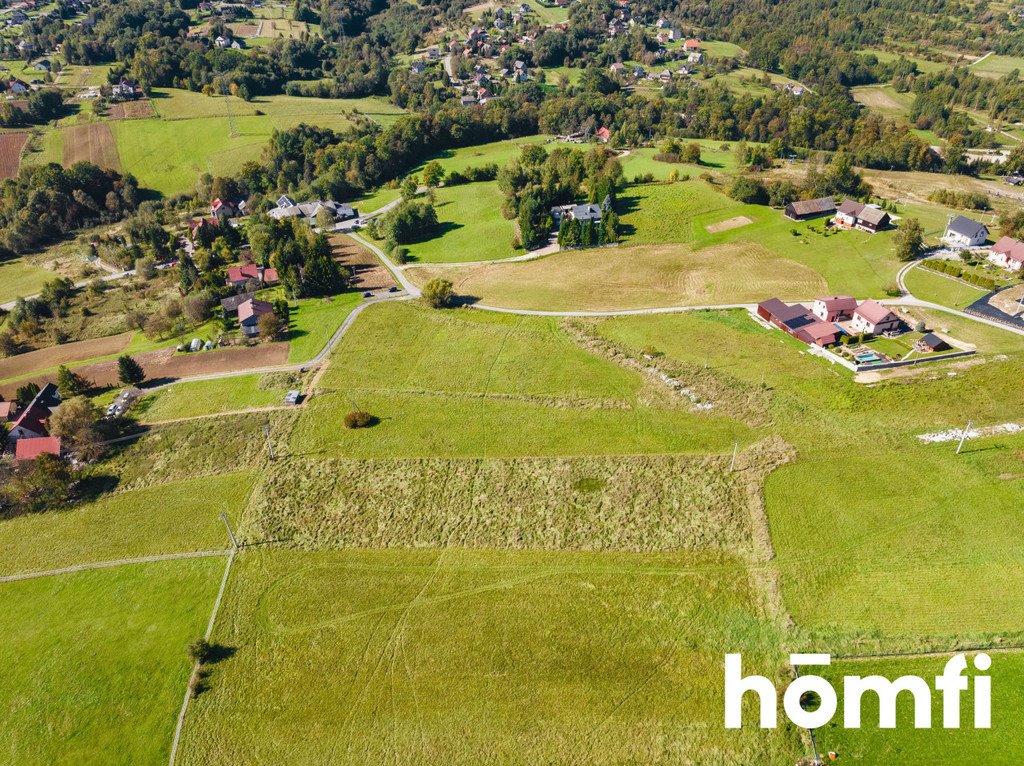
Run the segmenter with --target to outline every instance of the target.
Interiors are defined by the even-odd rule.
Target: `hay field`
[[[65,166],[70,166],[77,162],[83,161],[90,162],[104,168],[121,171],[122,167],[117,145],[109,123],[97,122],[65,128],[63,145],[64,155],[63,162]]]
[[[12,178],[17,176],[20,166],[21,154],[29,137],[29,133],[19,132],[0,134],[0,179]]]

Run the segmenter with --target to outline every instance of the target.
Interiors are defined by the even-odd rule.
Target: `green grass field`
[[[224,511],[232,519],[238,519],[253,480],[252,475],[244,472],[199,479],[178,481],[152,488],[109,495],[93,502],[83,503],[63,512],[19,517],[0,521],[0,546],[5,551],[0,566],[0,575],[49,570],[69,566],[161,554],[225,549],[228,542],[219,514]]]
[[[299,363],[311,360],[324,349],[326,345],[345,319],[362,300],[360,292],[352,292],[334,296],[328,300],[320,299],[305,299],[291,305],[289,313],[289,363]]]
[[[15,258],[6,260],[0,260],[0,304],[6,303],[20,297],[25,297],[36,294],[40,291],[44,283],[58,276],[53,272],[31,265],[22,258]]]
[[[932,61],[911,55],[896,53],[879,49],[864,49],[856,52],[862,54],[873,54],[880,62],[890,62],[895,61],[902,57],[913,61],[917,66],[918,70],[926,74],[941,71],[949,66],[946,64]]]
[[[976,730],[973,725],[973,680],[961,700],[961,729],[942,729],[942,694],[932,690],[932,729],[914,729],[911,696],[901,694],[897,709],[897,730],[883,730],[878,727],[878,704],[876,695],[865,694],[862,710],[862,727],[857,730],[843,728],[841,709],[836,721],[816,731],[819,749],[837,751],[841,762],[872,763],[908,762],[926,764],[982,763],[1009,766],[1018,760],[1017,754],[1024,748],[1024,736],[1016,714],[1024,703],[1024,657],[1019,654],[993,653],[991,669],[987,673],[992,679],[992,728]],[[882,675],[890,679],[905,675],[920,676],[933,683],[934,677],[941,674],[948,657],[847,662],[834,664],[825,675],[840,689],[843,675]],[[968,655],[968,678],[977,673],[972,662],[973,655]]]
[[[283,398],[289,389],[270,380],[265,381],[263,375],[249,375],[202,381],[182,382],[160,389],[142,398],[132,409],[132,416],[144,423],[206,415],[249,408],[280,406],[283,402]]]
[[[394,457],[600,454],[691,451],[721,452],[736,438],[747,441],[747,427],[713,412],[697,414],[682,405],[658,407],[646,405],[649,384],[642,376],[581,349],[551,320],[463,310],[436,312],[408,303],[377,305],[365,313],[333,352],[331,364],[318,386],[325,391],[304,408],[291,442],[293,453],[379,458]],[[340,419],[354,404],[382,419],[380,425],[364,430],[344,430]]]
[[[737,169],[733,153],[734,143],[702,139],[687,140],[681,142],[685,144],[696,143],[701,147],[701,164],[669,163],[655,160],[654,155],[660,151],[656,148],[631,149],[628,155],[620,159],[626,179],[651,173],[656,180],[667,180],[674,169],[681,175],[687,174],[694,175],[711,170],[731,172]]]
[[[930,271],[923,267],[916,267],[908,272],[905,278],[906,286],[915,297],[957,309],[962,309],[987,294],[986,291],[935,272]]]
[[[982,77],[1000,78],[1013,71],[1024,72],[1024,57],[997,55],[993,54],[986,57],[970,67],[971,72]]]
[[[223,558],[184,561],[169,561],[0,584],[0,624],[4,638],[0,652],[5,681],[0,687],[0,709],[4,710],[4,730],[0,737],[4,761],[22,764],[120,764],[165,763],[168,758],[177,714],[191,669],[185,647],[204,632],[225,564]]]
[[[440,233],[429,240],[408,245],[410,256],[417,261],[426,262],[453,263],[504,258],[522,254],[513,249],[512,242],[515,232],[513,222],[505,220],[501,214],[503,199],[496,182],[481,182],[436,190],[435,207],[439,223]]]
[[[771,675],[777,666],[777,627],[761,618],[743,566],[730,557],[706,554],[647,556],[398,550],[349,552],[252,551],[239,558],[215,634],[217,641],[246,649],[214,668],[210,691],[194,702],[184,736],[180,764],[208,763],[212,753],[225,762],[314,764],[387,762],[469,764],[492,762],[613,764],[697,762],[710,752],[719,763],[791,762],[804,753],[794,734],[756,730],[725,731],[721,725],[721,646],[743,650],[745,662]]]
[[[923,446],[914,435],[960,427],[968,417],[983,426],[1020,418],[1019,402],[1004,387],[1020,373],[1024,341],[995,327],[986,329],[1013,358],[960,369],[951,378],[936,367],[936,373],[900,386],[899,382],[867,388],[801,352],[802,345],[778,332],[764,330],[739,313],[703,312],[676,316],[614,319],[601,325],[601,332],[631,348],[648,347],[695,365],[706,365],[722,378],[750,385],[763,378],[771,395],[772,431],[785,437],[799,452],[798,460],[775,471],[767,480],[766,502],[787,608],[804,630],[821,638],[817,646],[856,652],[857,647],[945,645],[949,637],[1005,635],[1018,630],[1024,606],[1010,585],[1024,564],[1014,547],[1024,521],[1014,508],[1024,467],[1021,436],[971,441],[959,457],[953,444]]]
[[[550,136],[537,135],[448,150],[433,156],[415,168],[410,172],[419,174],[428,161],[437,161],[446,172],[463,171],[470,167],[479,167],[490,164],[496,164],[500,168],[507,166],[512,160],[519,157],[523,146],[547,142]],[[562,144],[551,144],[545,147],[549,150]]]

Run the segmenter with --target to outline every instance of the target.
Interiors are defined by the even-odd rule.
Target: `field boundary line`
[[[193,694],[193,690],[198,679],[202,663],[196,661],[189,678],[181,708],[178,716],[169,759],[169,766],[174,766],[189,702]],[[228,553],[228,557],[224,572],[207,627],[204,638],[207,642],[212,634],[216,619],[224,594],[235,555],[238,549],[232,548]]]
[[[951,657],[958,654],[985,652],[1004,654],[1024,653],[1024,645],[1016,645],[1012,646],[976,646],[959,649],[916,652],[901,652],[866,655],[834,656],[832,659],[836,662],[847,662],[925,658],[934,658]]]
[[[161,554],[149,556],[106,561],[87,564],[75,565],[57,569],[0,576],[0,583],[14,582],[86,571],[138,564],[151,563],[163,561],[188,559],[209,558],[230,555],[228,550],[189,552],[173,554]]]

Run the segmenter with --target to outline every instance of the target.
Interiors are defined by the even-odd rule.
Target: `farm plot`
[[[29,137],[28,133],[17,132],[0,134],[0,179],[12,178],[18,175],[22,151]]]
[[[332,250],[332,256],[343,266],[349,269],[352,273],[352,285],[360,291],[375,291],[384,290],[397,285],[394,277],[373,253],[350,238],[342,235],[335,235],[330,238]]]
[[[90,162],[104,168],[121,171],[121,160],[109,122],[97,122],[64,128],[63,157],[64,165],[69,167],[79,161]]]
[[[883,115],[891,117],[909,115],[913,100],[913,93],[899,93],[890,85],[872,85],[857,87],[851,90],[855,100],[871,110]]]
[[[54,346],[0,359],[0,381],[21,379],[36,372],[55,370],[59,365],[74,365],[74,363],[117,354],[127,347],[132,337],[131,332]],[[0,278],[4,270],[0,266]],[[48,274],[48,278],[53,278],[54,274]]]
[[[148,118],[156,115],[151,101],[147,99],[141,99],[135,101],[121,102],[110,105],[107,116],[111,120],[134,119]]]
[[[191,668],[185,647],[204,631],[224,567],[223,558],[163,562],[0,584],[0,629],[5,637],[0,650],[5,682],[0,685],[0,706],[5,712],[0,748],[10,763],[123,765],[167,762],[176,716]]]
[[[730,457],[621,457],[473,460],[390,460],[374,461],[293,459],[271,466],[248,513],[243,535],[247,540],[286,539],[304,547],[382,548],[401,547],[450,547],[652,552],[682,550],[735,550],[754,555],[747,498],[759,490],[761,476],[782,457],[764,444],[740,456],[738,472],[729,473]]]
[[[819,294],[827,290],[827,283],[816,271],[796,261],[780,257],[755,244],[734,242],[697,250],[685,243],[568,251],[532,261],[438,269],[420,268],[409,270],[408,275],[421,284],[438,275],[452,279],[458,294],[474,298],[487,305],[527,309],[600,311],[675,306],[757,302],[766,296],[797,297]]]
[[[294,454],[312,453],[372,458],[391,457],[622,454],[654,452],[723,451],[736,439],[749,442],[749,429],[731,417],[733,410],[695,412],[690,400],[673,393],[668,387],[580,348],[555,320],[463,311],[438,312],[412,305],[391,303],[372,307],[343,339],[319,385],[324,392],[305,406],[290,444]],[[374,428],[353,430],[343,428],[343,415],[356,405],[381,420]]]
[[[219,513],[227,513],[233,524],[239,516],[254,478],[248,472],[166,483],[154,488],[113,493],[93,502],[81,503],[63,512],[32,515],[0,521],[0,547],[4,552],[0,565],[0,576],[57,569],[62,567],[154,555],[226,549],[228,542]],[[102,475],[86,480],[93,485],[103,483]]]
[[[722,729],[721,647],[744,651],[744,666],[772,676],[779,664],[777,626],[762,618],[746,572],[735,558],[719,554],[635,555],[445,551],[310,552],[254,550],[239,557],[213,638],[246,649],[212,669],[209,691],[193,702],[183,736],[180,763],[348,763],[472,764],[491,762],[615,764],[633,760],[651,764],[695,762],[746,763],[792,762],[804,752],[794,732]]]

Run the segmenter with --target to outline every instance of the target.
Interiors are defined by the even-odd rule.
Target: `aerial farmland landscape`
[[[570,0],[55,0],[0,0],[0,752],[0,765],[558,764],[619,765],[1018,764],[1024,755],[1024,8],[1015,2]]]

